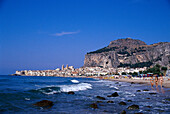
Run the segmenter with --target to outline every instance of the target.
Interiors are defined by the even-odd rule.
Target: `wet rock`
[[[117,92],[116,92],[111,95],[106,96],[108,97],[115,97],[119,96]]]
[[[112,101],[107,101],[107,103],[115,103]]]
[[[131,82],[131,84],[136,84],[133,82]]]
[[[120,113],[122,114],[126,114],[126,111],[124,110]]]
[[[97,103],[102,103],[102,101],[97,101]]]
[[[158,94],[156,93],[148,93],[151,95]]]
[[[152,108],[152,106],[145,106],[148,108]]]
[[[132,100],[128,100],[128,102],[132,102]]]
[[[139,109],[139,106],[137,105],[132,105],[130,106],[126,109],[133,110]]]
[[[143,89],[143,91],[150,91],[147,89]]]
[[[119,105],[126,105],[126,103],[124,102],[120,102]]]
[[[103,97],[99,96],[95,97],[102,100],[107,100]]]
[[[117,84],[119,84],[119,82],[114,83]]]
[[[137,90],[136,92],[141,92],[141,90]]]
[[[76,94],[72,91],[69,91],[68,94]]]
[[[145,99],[149,99],[151,98],[147,98]]]
[[[95,103],[91,104],[90,103],[90,107],[96,109],[98,108],[97,104]]]
[[[46,108],[51,108],[53,106],[53,102],[51,101],[46,100],[42,100],[42,101],[37,102],[34,104],[33,105]]]
[[[164,100],[169,101],[170,101],[170,98],[167,98]]]

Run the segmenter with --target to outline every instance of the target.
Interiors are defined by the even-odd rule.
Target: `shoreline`
[[[130,83],[143,84],[150,85],[150,80],[136,79],[131,79],[125,78],[117,79],[113,78],[115,79],[112,78],[112,79],[107,78],[107,80],[105,77],[101,77],[100,75],[100,77],[96,76],[47,76],[50,77],[61,77],[65,78],[63,77],[77,78],[90,78],[104,80],[115,81],[126,82]],[[162,86],[166,88],[170,88],[170,80],[166,80],[164,79]],[[22,76],[27,76],[25,75],[19,75]],[[17,75],[13,75],[11,76],[15,76]],[[160,86],[160,84],[157,85]]]

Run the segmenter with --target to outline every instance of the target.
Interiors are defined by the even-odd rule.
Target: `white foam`
[[[64,85],[60,86],[60,88],[61,92],[65,92],[74,91],[79,91],[83,90],[92,89],[92,85],[88,83],[79,83],[81,84],[71,85]]]
[[[69,80],[74,83],[79,83],[79,81],[77,80]]]

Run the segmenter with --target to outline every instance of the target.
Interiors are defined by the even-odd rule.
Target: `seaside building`
[[[64,70],[64,65],[62,65],[62,70]]]

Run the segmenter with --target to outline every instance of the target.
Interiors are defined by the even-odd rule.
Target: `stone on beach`
[[[132,100],[128,100],[128,102],[132,102]]]
[[[41,107],[45,107],[50,108],[53,106],[53,102],[51,101],[45,100],[41,100],[43,101],[40,101],[34,104],[33,105]]]
[[[139,106],[137,105],[132,105],[130,106],[126,109],[133,110],[139,109]]]
[[[141,90],[137,90],[136,92],[141,92]]]
[[[111,95],[106,96],[108,97],[115,97],[119,96],[117,92],[116,92]]]
[[[150,91],[147,89],[143,89],[143,91]]]
[[[99,96],[95,97],[102,100],[107,100],[103,97]]]
[[[158,93],[149,93],[150,95],[154,95]]]

